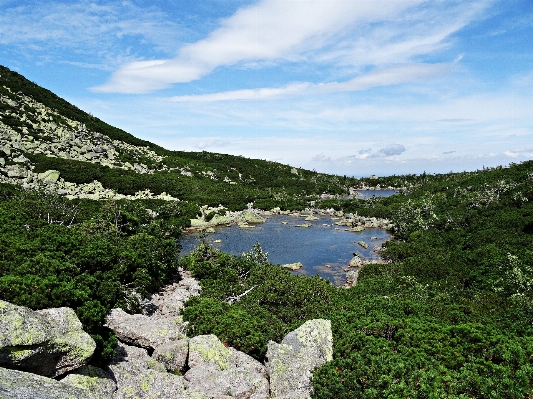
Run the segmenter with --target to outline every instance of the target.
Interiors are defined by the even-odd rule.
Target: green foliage
[[[13,303],[36,309],[67,306],[75,310],[85,329],[91,334],[98,344],[96,361],[111,357],[115,339],[113,334],[103,327],[105,316],[114,306],[122,305],[126,310],[134,291],[142,295],[156,291],[176,273],[178,249],[175,240],[197,208],[189,206],[185,203],[166,203],[162,201],[109,202],[83,201],[71,201],[52,194],[27,192],[0,184],[0,298]]]
[[[304,277],[296,276],[278,266],[267,263],[265,254],[257,244],[248,253],[238,257],[220,252],[204,243],[189,255],[182,259],[182,266],[192,271],[194,276],[199,279],[202,286],[201,297],[188,300],[184,314],[184,319],[190,321],[190,334],[196,335],[212,333],[228,344],[246,352],[258,359],[263,359],[268,340],[280,341],[286,333],[300,326],[304,321],[324,315],[332,304],[332,296],[337,288],[319,277]]]

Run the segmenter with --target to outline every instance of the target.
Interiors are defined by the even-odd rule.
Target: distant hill
[[[328,175],[263,160],[254,160],[236,156],[205,152],[170,151],[147,141],[142,140],[87,113],[8,68],[0,66],[0,181],[22,185],[31,189],[44,188],[72,198],[153,198],[186,200],[207,205],[224,205],[232,209],[242,209],[251,201],[258,207],[267,208],[278,206],[285,208],[299,208],[318,198],[319,194],[347,194],[350,186],[358,185],[357,179]]]

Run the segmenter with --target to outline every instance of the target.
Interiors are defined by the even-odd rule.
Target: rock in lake
[[[300,262],[296,262],[296,263],[285,264],[281,265],[281,267],[292,270],[298,270],[302,268],[303,266],[304,265]]]

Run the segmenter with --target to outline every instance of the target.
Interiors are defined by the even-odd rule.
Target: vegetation
[[[62,124],[62,116],[84,123],[89,129],[133,145],[146,146],[163,158],[145,162],[154,172],[143,174],[99,164],[21,151],[34,163],[36,173],[55,168],[67,182],[84,183],[96,180],[122,194],[132,194],[140,190],[169,193],[183,201],[167,202],[157,200],[115,201],[68,200],[52,193],[27,191],[9,184],[0,184],[0,298],[36,309],[58,306],[71,306],[99,345],[95,363],[110,358],[115,338],[103,325],[105,315],[116,305],[135,312],[138,297],[157,290],[175,274],[179,266],[189,269],[202,285],[202,295],[188,301],[183,315],[189,322],[189,335],[215,333],[226,343],[263,360],[268,340],[278,341],[289,331],[311,318],[331,319],[334,338],[334,359],[313,372],[314,398],[533,398],[533,161],[473,172],[396,176],[360,180],[330,176],[275,163],[206,152],[192,153],[169,151],[136,138],[89,115],[11,71],[0,68],[0,94],[11,102],[0,101],[2,122],[20,133],[33,126],[13,113],[22,111],[13,104],[19,91],[58,111],[53,123]],[[176,240],[202,205],[224,205],[231,210],[242,209],[251,201],[258,208],[302,209],[313,202],[316,207],[333,208],[366,216],[385,217],[394,221],[394,239],[388,242],[382,256],[390,263],[367,265],[361,270],[357,286],[349,289],[338,288],[317,277],[298,277],[270,262],[258,245],[240,257],[222,253],[205,244],[179,261]],[[368,186],[397,186],[402,193],[386,198],[317,201],[322,192],[341,194],[361,182]],[[123,152],[123,162],[135,162],[133,153]]]
[[[110,331],[103,327],[106,314],[113,308],[118,306],[135,311],[135,295],[143,296],[157,289],[175,275],[178,249],[176,243],[182,228],[187,226],[199,209],[184,202],[169,202],[150,200],[139,201],[103,202],[85,200],[71,201],[53,194],[23,191],[11,185],[0,184],[0,299],[35,309],[65,306],[73,307],[87,331],[91,334],[98,344],[97,352],[99,360],[109,358],[113,353],[115,340]]]
[[[362,269],[358,284],[352,289],[336,288],[317,278],[291,276],[279,267],[265,262],[258,247],[243,257],[233,257],[203,246],[183,261],[206,288],[200,297],[188,302],[185,313],[194,334],[217,333],[228,343],[261,359],[268,339],[279,340],[289,330],[312,317],[329,318],[332,322],[334,337],[334,359],[317,370],[314,376],[314,398],[465,398],[469,397],[526,398],[533,394],[533,176],[533,161],[518,165],[470,173],[418,177],[425,182],[408,195],[325,203],[371,216],[388,216],[395,222],[395,240],[389,242],[383,256],[392,263],[369,265]],[[247,293],[240,301],[230,305],[228,299]],[[250,265],[249,258],[260,260]]]

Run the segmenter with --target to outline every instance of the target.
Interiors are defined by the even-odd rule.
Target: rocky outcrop
[[[184,378],[167,372],[164,366],[148,355],[146,350],[144,349],[119,343],[116,348],[116,354],[109,366],[109,373],[117,384],[117,389],[113,397],[115,399],[138,398],[164,398],[170,396],[178,398],[188,398],[185,393]]]
[[[312,388],[310,380],[312,370],[328,361],[332,360],[332,337],[331,324],[330,320],[316,319],[305,322],[302,326],[288,334],[279,345],[271,340],[268,344],[267,355],[268,360],[266,364],[270,379],[270,390],[272,398],[309,398]]]
[[[169,341],[177,341],[185,338],[185,333],[186,327],[181,316],[162,317],[160,318],[151,317],[141,314],[130,315],[119,308],[112,310],[106,319],[106,325],[115,332],[117,336],[121,341],[139,346],[145,348],[155,348]]]
[[[22,370],[49,377],[55,377],[63,374],[70,370],[76,369],[87,363],[93,354],[96,347],[94,340],[86,333],[82,329],[81,323],[72,309],[68,308],[59,308],[34,311],[28,308],[12,304],[4,301],[0,301],[0,366]]]
[[[184,376],[185,380],[185,385],[189,391],[198,392],[210,398],[229,397],[235,397],[245,399],[260,399],[269,397],[269,387],[266,369],[261,363],[249,356],[232,348],[225,346],[215,335],[205,335],[191,338],[189,345],[189,360],[188,364],[190,368]]]
[[[26,372],[15,370],[0,368],[0,398],[11,399],[108,399],[112,396],[104,395],[100,395],[87,389],[81,388],[49,378]]]
[[[76,370],[61,380],[62,383],[65,384],[88,391],[95,396],[101,396],[105,398],[111,398],[117,389],[117,385],[109,373],[102,369],[88,365]]]

